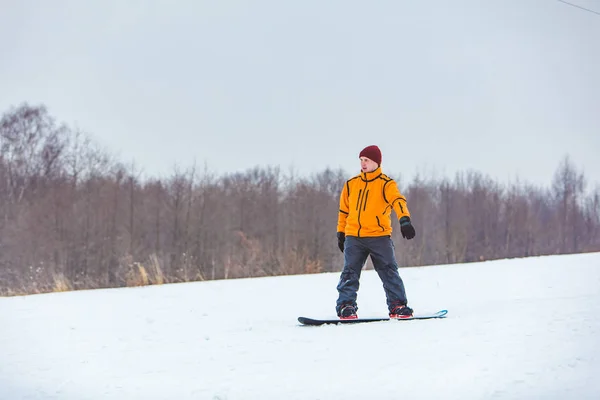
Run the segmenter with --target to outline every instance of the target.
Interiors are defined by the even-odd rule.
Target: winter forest
[[[84,289],[156,284],[175,282],[341,271],[343,258],[335,240],[339,193],[345,181],[358,171],[325,170],[308,178],[276,167],[259,167],[218,177],[199,165],[173,171],[167,178],[143,178],[138,166],[121,162],[97,146],[86,133],[57,122],[43,105],[23,104],[4,112],[0,125],[0,296]],[[417,234],[414,240],[405,241],[400,237],[398,221],[393,224],[398,263],[403,267],[469,262],[505,258],[600,251],[600,186],[587,184],[584,174],[566,154],[557,164],[553,180],[548,187],[537,187],[524,182],[501,184],[475,171],[465,171],[452,177],[438,178],[419,176],[407,181],[393,171],[384,171],[396,180],[402,193],[406,196]]]

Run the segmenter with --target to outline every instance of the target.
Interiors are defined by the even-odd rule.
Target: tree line
[[[282,171],[277,167],[260,167],[218,176],[204,168],[175,169],[168,178],[143,178],[135,165],[125,165],[97,146],[86,133],[56,122],[43,105],[32,106],[25,103],[4,113],[0,122],[0,295],[8,295],[192,281],[341,271],[344,257],[337,247],[335,232],[341,187],[351,175],[341,170],[328,169],[308,177]],[[409,242],[394,234],[398,261],[401,267],[459,263],[504,258],[600,251],[600,188],[588,190],[584,174],[566,157],[558,164],[551,186],[546,188],[520,182],[501,184],[475,171],[465,171],[451,178],[416,177],[406,184],[396,175],[400,188],[407,200],[418,235]],[[394,221],[395,232],[399,232],[399,225]]]

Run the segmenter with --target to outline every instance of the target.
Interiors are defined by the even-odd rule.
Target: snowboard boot
[[[399,305],[394,307],[393,307],[389,314],[390,318],[408,318],[413,316],[413,310],[409,307],[405,305]]]
[[[358,317],[356,312],[356,308],[352,305],[343,305],[338,314],[339,318],[343,320],[353,319],[357,319]]]

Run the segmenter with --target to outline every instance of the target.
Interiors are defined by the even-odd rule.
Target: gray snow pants
[[[385,293],[389,311],[398,305],[407,305],[407,299],[404,284],[398,272],[398,267],[395,256],[394,246],[390,236],[376,237],[362,237],[346,236],[344,246],[344,265],[337,288],[339,295],[336,304],[336,311],[339,316],[339,311],[343,305],[349,304],[357,307],[356,300],[359,287],[359,281],[362,269],[369,255],[370,255],[375,269],[381,279]]]

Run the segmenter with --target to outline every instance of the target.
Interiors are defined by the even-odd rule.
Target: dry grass
[[[156,255],[152,253],[145,264],[134,262],[128,265],[127,271],[125,275],[125,282],[126,286],[131,287],[137,286],[158,285],[164,284],[166,280],[161,267],[160,261]]]
[[[145,286],[149,285],[149,280],[148,275],[144,266],[137,262],[130,265],[125,275],[125,280],[126,286],[130,287],[141,286]]]
[[[305,273],[310,274],[314,274],[323,272],[323,270],[322,265],[320,260],[309,260],[306,262],[305,269]]]
[[[55,292],[65,292],[73,290],[73,287],[69,280],[64,276],[65,275],[61,273],[59,274],[55,274],[53,277],[54,282],[53,283],[52,291]]]
[[[151,280],[152,284],[156,284],[160,285],[165,283],[165,278],[160,265],[160,262],[156,254],[149,255],[148,263],[150,268],[151,274]]]

